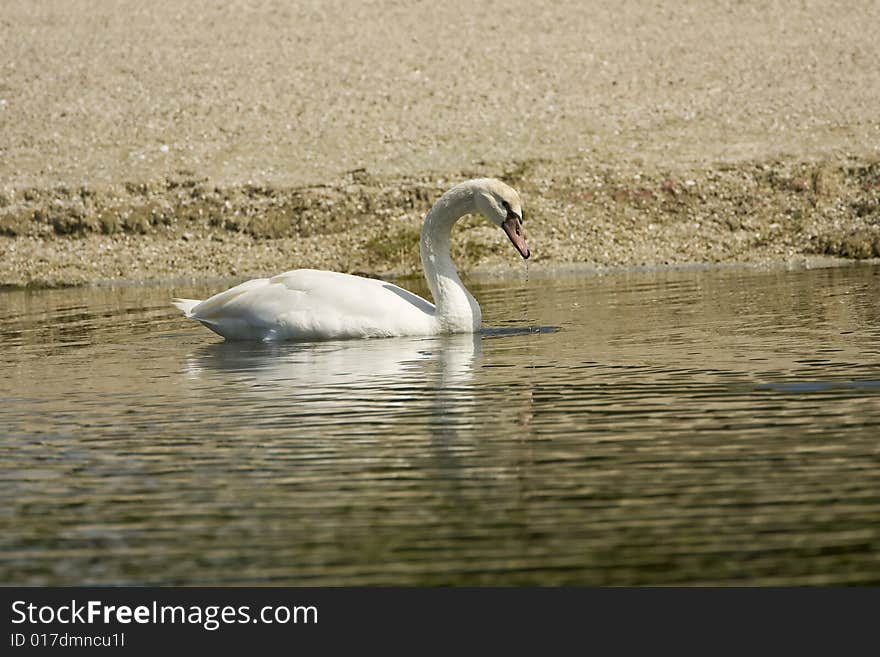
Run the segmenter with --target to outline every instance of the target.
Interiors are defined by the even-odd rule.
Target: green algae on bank
[[[49,189],[6,189],[0,198],[0,285],[37,287],[87,284],[102,280],[259,275],[302,266],[383,275],[406,275],[420,271],[417,241],[422,217],[435,199],[457,180],[480,175],[495,175],[514,185],[523,197],[534,262],[548,266],[580,263],[598,267],[651,266],[698,262],[785,262],[816,254],[855,259],[880,258],[880,162],[849,158],[818,162],[777,161],[719,165],[708,169],[645,170],[633,165],[594,163],[579,158],[566,160],[532,160],[520,162],[505,171],[466,171],[455,174],[388,179],[359,170],[325,186],[288,188],[251,184],[223,187],[185,171],[166,179],[101,188],[59,186]],[[453,257],[464,271],[502,266],[513,256],[495,229],[475,217],[461,221],[453,241]]]

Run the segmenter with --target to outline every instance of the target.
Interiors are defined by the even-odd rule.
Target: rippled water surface
[[[226,284],[0,292],[0,496],[0,571],[3,584],[471,584],[880,583],[880,267],[860,266],[802,271],[691,271],[472,280],[488,328],[482,335],[266,346],[229,343],[183,318],[167,303],[171,296],[207,295]]]

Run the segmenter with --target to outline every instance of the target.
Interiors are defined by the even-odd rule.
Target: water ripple
[[[880,307],[875,266],[796,272],[657,272],[474,284],[488,329],[474,336],[272,345],[228,344],[185,320],[166,304],[169,296],[204,296],[208,288],[140,287],[1,292],[0,361],[7,376],[0,379],[0,457],[7,465],[0,476],[1,514],[6,525],[0,556],[3,581],[12,584],[675,584],[686,583],[823,584],[878,583],[880,576],[880,472],[876,439],[880,422]]]

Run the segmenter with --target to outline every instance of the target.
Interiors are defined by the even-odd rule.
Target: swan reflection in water
[[[223,396],[232,405],[253,404],[255,397],[272,403],[273,414],[298,415],[307,423],[314,416],[355,413],[364,421],[388,421],[394,414],[414,419],[419,415],[428,416],[431,426],[458,424],[455,418],[465,421],[474,402],[472,381],[481,350],[481,334],[459,334],[430,337],[400,338],[304,343],[254,343],[220,342],[201,346],[185,361],[184,372],[190,378],[205,384],[195,388],[202,393]]]

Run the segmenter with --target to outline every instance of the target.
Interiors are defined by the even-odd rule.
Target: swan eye
[[[503,208],[504,208],[508,215],[512,214],[518,218],[521,223],[524,219],[524,217],[513,213],[512,209],[508,201],[504,200],[501,200],[501,204]]]

